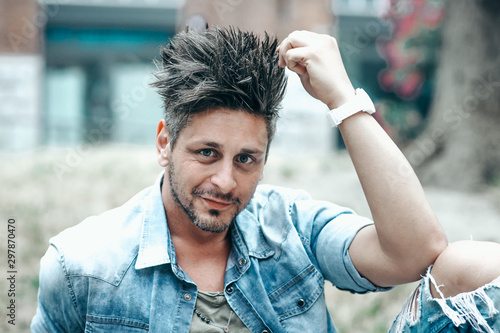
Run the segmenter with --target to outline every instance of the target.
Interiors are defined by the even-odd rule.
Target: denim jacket
[[[188,333],[198,290],[196,285],[177,263],[175,250],[170,236],[161,194],[162,173],[154,186],[142,191],[122,206],[86,220],[52,238],[48,249],[41,262],[37,312],[31,324],[32,332],[165,332]],[[336,332],[326,307],[323,282],[328,279],[338,288],[360,293],[379,289],[357,273],[348,255],[348,246],[358,230],[372,222],[367,219],[356,215],[351,211],[327,202],[314,201],[303,192],[260,184],[249,204],[237,217],[231,228],[232,246],[225,274],[225,295],[230,306],[251,332]]]

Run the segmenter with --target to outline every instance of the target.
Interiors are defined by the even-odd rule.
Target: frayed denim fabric
[[[499,312],[500,306],[500,276],[490,283],[470,292],[459,294],[453,297],[443,298],[433,298],[430,291],[430,287],[432,283],[440,294],[439,288],[430,272],[430,267],[420,285],[408,299],[390,330],[391,333],[429,333],[462,332],[476,332],[493,333],[500,332],[500,316]]]

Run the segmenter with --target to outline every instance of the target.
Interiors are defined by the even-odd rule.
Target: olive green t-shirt
[[[203,292],[199,291],[195,306],[195,311],[192,318],[190,330],[189,333],[197,333],[201,332],[208,333],[222,333],[226,332],[247,333],[251,333],[228,304],[223,292]],[[209,323],[205,322],[209,319]]]

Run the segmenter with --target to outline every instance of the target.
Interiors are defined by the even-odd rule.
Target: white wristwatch
[[[365,112],[369,114],[373,114],[376,110],[374,105],[372,101],[366,92],[363,89],[359,88],[355,92],[355,96],[346,103],[335,109],[328,111],[327,117],[332,127],[336,127],[341,124],[343,120],[359,112]]]

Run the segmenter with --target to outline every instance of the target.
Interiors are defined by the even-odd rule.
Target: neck
[[[229,230],[219,233],[208,232],[200,229],[190,221],[185,222],[181,222],[177,219],[173,217],[169,217],[167,212],[168,227],[176,250],[179,254],[180,247],[178,250],[179,245],[182,244],[192,250],[189,252],[201,252],[208,256],[211,252],[215,254],[221,253],[221,251],[225,249],[230,250],[231,238]]]
[[[176,253],[177,262],[180,266],[197,285],[199,290],[208,291],[222,291],[224,287],[225,270],[231,247],[231,238],[229,230],[219,233],[215,233],[202,230],[196,226],[182,208],[177,203],[171,194],[168,186],[163,186],[162,191],[162,196],[169,230]]]
[[[224,285],[225,273],[227,262],[231,249],[231,237],[228,231],[216,234],[201,230],[191,222],[182,224],[178,223],[173,219],[167,217],[169,228],[176,253],[177,262],[181,268],[196,284],[201,291],[214,292],[219,292],[224,290]]]

